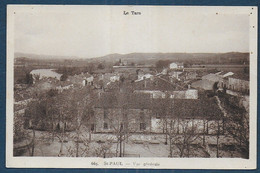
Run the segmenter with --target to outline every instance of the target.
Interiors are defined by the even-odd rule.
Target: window
[[[146,124],[144,123],[140,123],[140,130],[146,130]]]
[[[140,119],[143,123],[144,119],[144,109],[141,109],[140,114]]]
[[[161,117],[158,112],[155,113],[156,119],[160,119]]]
[[[107,119],[107,113],[108,115],[107,110],[107,109],[104,109],[104,119]]]
[[[124,128],[124,126],[122,122],[120,125],[120,130],[123,130]]]
[[[127,118],[127,109],[125,108],[124,107],[122,111],[123,117],[123,119],[126,120]]]
[[[95,126],[93,125],[95,124],[91,124],[91,131],[94,131]]]
[[[103,129],[108,129],[108,124],[106,123],[104,123],[103,127],[105,128]]]
[[[141,114],[140,117],[140,121],[142,121],[142,123],[145,119],[143,114]]]

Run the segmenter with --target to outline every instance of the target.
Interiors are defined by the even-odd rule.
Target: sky
[[[246,10],[241,10],[225,8],[213,8],[201,7],[187,8],[183,7],[115,6],[21,6],[15,8],[14,21],[14,48],[15,52],[49,55],[68,56],[74,56],[88,58],[98,57],[116,53],[124,54],[136,52],[159,52],[163,53],[176,52],[197,53],[249,52],[249,15]],[[131,11],[141,12],[141,15],[132,15]],[[124,15],[124,11],[129,13],[129,15]]]

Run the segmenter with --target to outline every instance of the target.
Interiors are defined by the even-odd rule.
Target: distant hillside
[[[84,63],[91,62],[105,62],[114,63],[120,60],[122,61],[126,61],[130,63],[133,62],[137,64],[155,64],[159,60],[168,60],[174,62],[182,62],[192,64],[249,64],[249,53],[230,52],[228,53],[141,53],[119,54],[110,54],[105,56],[87,59],[87,58],[74,57],[70,56],[59,56],[37,55],[33,54],[15,53],[15,57],[18,61],[24,58],[28,60],[41,60],[51,62],[57,61],[60,62],[68,61],[75,62],[73,61],[86,62]]]
[[[137,63],[154,63],[159,60],[166,60],[180,62],[192,63],[201,64],[205,63],[207,64],[216,63],[220,64],[222,63],[241,64],[246,63],[244,64],[249,64],[249,53],[229,52],[231,53],[141,53],[119,54],[112,54],[101,57],[93,58],[93,59],[101,61],[114,62],[119,60]]]
[[[80,59],[79,57],[73,56],[63,56],[47,55],[34,54],[26,53],[22,53],[18,52],[14,54],[14,58],[17,59],[19,59],[24,58],[34,60],[32,59],[39,60],[56,60],[60,59],[58,60],[71,59]]]

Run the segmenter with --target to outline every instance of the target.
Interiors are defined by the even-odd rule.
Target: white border
[[[250,159],[228,158],[149,158],[93,158],[95,157],[87,158],[41,157],[13,157],[13,88],[13,78],[14,44],[14,14],[15,10],[26,10],[32,7],[32,5],[8,5],[7,8],[7,78],[6,87],[7,87],[6,100],[6,167],[11,168],[11,167],[22,168],[122,168],[157,169],[215,169],[256,169],[257,162],[256,159],[257,152],[256,148],[257,136],[257,83],[257,11],[258,13],[257,7],[198,7],[194,6],[190,7],[179,6],[175,7],[169,6],[151,6],[154,8],[199,8],[207,12],[214,10],[215,12],[227,14],[248,14],[252,13],[250,16],[250,74]],[[123,162],[123,166],[104,165],[104,161],[110,162],[111,161],[115,162],[119,161]],[[150,163],[150,162],[159,163],[161,166],[145,166],[142,164],[147,162]],[[52,5],[51,7],[56,9],[63,8],[69,8],[73,6]],[[103,8],[106,6],[92,6],[90,8]],[[91,164],[92,161],[96,162],[100,165],[96,166]],[[140,166],[134,166],[133,162],[140,163]],[[116,6],[119,8],[125,7],[126,8],[132,8],[128,6]],[[135,6],[139,8],[148,7],[146,6]],[[44,4],[43,8],[48,8],[50,7]]]

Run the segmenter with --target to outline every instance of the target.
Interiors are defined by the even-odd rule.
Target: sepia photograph
[[[116,6],[22,5],[9,5],[7,9],[7,137],[7,167],[49,167],[130,168],[150,168],[163,169],[178,168],[251,169],[256,168],[257,78],[257,7],[231,7],[147,6]]]

